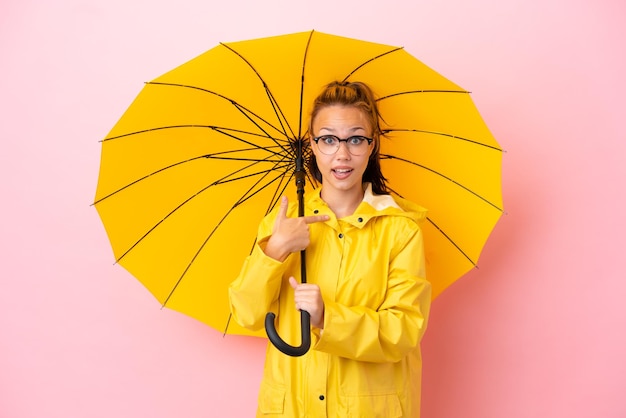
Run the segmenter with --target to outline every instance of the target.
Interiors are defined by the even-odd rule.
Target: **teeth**
[[[346,173],[352,171],[349,169],[336,169],[333,171],[340,173]]]

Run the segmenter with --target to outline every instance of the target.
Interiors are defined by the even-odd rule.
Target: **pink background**
[[[626,8],[622,0],[579,1],[535,0],[356,1],[232,0],[226,2],[138,0],[79,1],[5,0],[0,5],[0,260],[0,418],[149,417],[250,417],[254,413],[265,345],[262,339],[227,336],[178,313],[163,308],[123,268],[113,265],[113,256],[96,211],[90,205],[95,192],[102,139],[146,82],[219,43],[311,29],[405,47],[408,51],[470,91],[496,137],[505,150],[503,169],[506,214],[498,224],[480,260],[480,266],[435,301],[425,347],[423,418],[626,417],[626,359],[626,276],[623,272],[625,220],[623,213],[626,140],[624,128]]]

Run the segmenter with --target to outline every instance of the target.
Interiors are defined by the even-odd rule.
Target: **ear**
[[[379,143],[379,139],[375,137],[374,138],[372,144],[370,148],[370,152],[368,158],[370,160],[376,159],[375,158],[377,151],[379,151],[379,148],[377,148]]]
[[[312,157],[315,157],[318,150],[313,139],[313,136],[309,134],[308,136],[309,140],[309,146],[312,152]]]

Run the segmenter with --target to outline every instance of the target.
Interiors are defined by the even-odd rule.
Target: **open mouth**
[[[335,176],[335,177],[339,178],[343,178],[347,177],[352,173],[353,169],[346,168],[342,168],[340,169],[333,169],[331,170]]]

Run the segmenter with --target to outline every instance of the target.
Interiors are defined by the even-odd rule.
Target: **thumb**
[[[289,278],[289,283],[293,289],[296,289],[298,285],[298,283],[294,277],[293,276]]]

